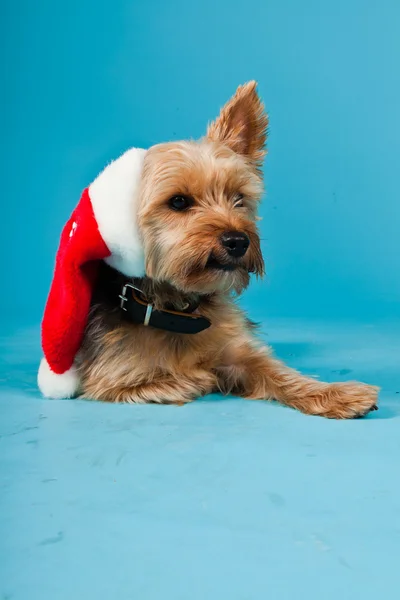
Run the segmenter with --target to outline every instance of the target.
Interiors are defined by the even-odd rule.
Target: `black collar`
[[[193,334],[201,332],[210,327],[211,323],[208,319],[201,315],[173,310],[156,310],[143,296],[142,292],[131,283],[127,282],[123,284],[121,292],[119,296],[120,300],[120,307],[125,317],[132,322],[180,334]],[[189,305],[188,309],[193,311],[198,307]]]

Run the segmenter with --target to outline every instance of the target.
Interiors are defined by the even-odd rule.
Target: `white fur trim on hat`
[[[105,259],[108,264],[129,277],[135,276],[139,277],[144,274],[144,255],[137,222],[137,209],[140,183],[144,158],[147,150],[132,148],[106,167],[89,187],[89,194],[100,234],[111,252],[111,256]]]
[[[74,365],[67,371],[61,374],[57,374],[52,371],[46,359],[44,357],[41,361],[38,373],[38,386],[40,390],[45,397],[56,399],[66,398],[70,398],[76,395],[79,391],[79,386],[80,382],[78,373]]]

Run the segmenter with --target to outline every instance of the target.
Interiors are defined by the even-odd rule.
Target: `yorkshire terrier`
[[[339,419],[361,417],[376,408],[378,388],[357,382],[339,383],[324,383],[300,374],[273,357],[270,349],[261,346],[251,322],[234,300],[248,286],[251,272],[261,277],[264,271],[257,221],[257,209],[263,193],[262,162],[265,156],[268,118],[253,81],[238,88],[201,140],[166,143],[152,146],[146,153],[141,182],[138,218],[145,253],[146,277],[126,282],[126,277],[103,263],[92,301],[91,313],[78,359],[83,396],[113,402],[183,404],[215,391],[242,396],[247,399],[274,400],[307,414]]]

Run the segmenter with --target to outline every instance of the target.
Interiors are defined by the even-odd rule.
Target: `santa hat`
[[[128,277],[144,275],[144,257],[137,222],[137,201],[145,150],[132,148],[108,166],[83,193],[81,198],[62,232],[53,279],[42,322],[42,346],[44,354],[38,373],[38,385],[44,396],[55,398],[67,398],[77,394],[80,386],[79,376],[73,361],[81,345],[88,317],[92,293],[100,261],[104,261]]]

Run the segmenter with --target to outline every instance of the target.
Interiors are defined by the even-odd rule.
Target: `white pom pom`
[[[80,382],[78,373],[74,365],[67,371],[61,374],[57,374],[52,371],[46,359],[44,357],[41,361],[38,373],[38,386],[40,390],[45,397],[56,399],[65,398],[70,398],[74,396],[79,392]]]

